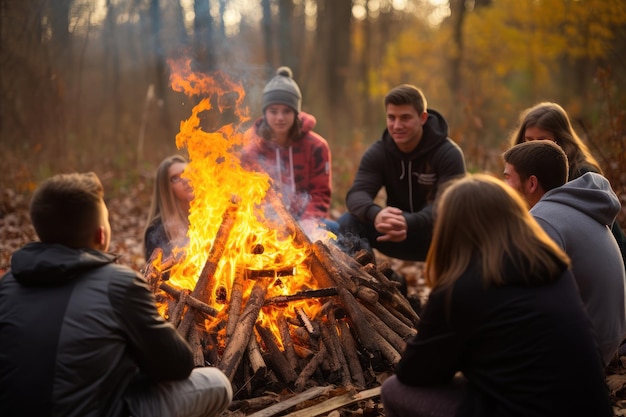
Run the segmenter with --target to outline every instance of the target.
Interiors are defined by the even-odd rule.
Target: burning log
[[[347,322],[344,320],[339,320],[338,325],[339,333],[343,350],[347,360],[351,376],[356,388],[359,389],[363,389],[366,385],[363,372],[357,353],[357,347]]]
[[[243,294],[243,284],[245,272],[244,268],[238,268],[236,276],[233,283],[228,311],[228,317],[226,331],[226,343],[227,345],[235,331],[240,316]]]
[[[404,340],[406,340],[410,337],[414,336],[417,332],[411,325],[410,321],[407,322],[400,319],[384,306],[377,302],[378,303],[368,304],[365,306],[377,317],[384,322],[384,324]]]
[[[194,289],[191,294],[195,298],[201,300],[208,300],[211,292],[213,282],[211,282],[217,268],[217,265],[223,254],[231,231],[234,224],[237,212],[237,206],[231,205],[224,211],[222,222],[212,245],[206,262],[199,276]],[[195,310],[193,311],[187,311],[178,327],[179,332],[185,337],[196,318]]]
[[[410,320],[413,325],[417,325],[419,321],[419,317],[413,309],[407,299],[398,291],[396,286],[381,272],[371,263],[364,267],[367,272],[381,283],[383,288],[380,294],[387,294],[386,298],[395,309],[405,315]],[[391,288],[395,288],[395,291],[390,291]]]
[[[228,239],[236,218],[237,212],[237,206],[231,205],[224,211],[222,222],[212,245],[206,262],[199,276],[192,294],[195,297],[201,300],[208,300],[211,293],[212,284],[211,281],[217,268],[217,265],[222,256],[227,245]]]
[[[360,304],[361,311],[365,316],[367,320],[376,330],[382,337],[394,347],[396,351],[401,352],[406,348],[406,344],[404,340],[396,333],[390,328],[378,317],[369,310],[364,306]]]
[[[235,221],[237,210],[233,205],[224,214],[222,223],[193,291],[179,290],[163,280],[157,287],[177,301],[170,314],[170,319],[187,338],[194,350],[194,362],[198,365],[208,362],[214,364],[226,374],[234,385],[249,395],[259,389],[288,387],[300,392],[314,384],[339,383],[350,390],[367,388],[364,369],[382,369],[396,364],[405,345],[406,338],[415,334],[413,323],[417,316],[393,282],[371,263],[363,265],[339,250],[336,246],[319,241],[310,243],[306,265],[280,266],[275,269],[251,269],[244,265],[236,266],[231,288],[223,291],[224,301],[228,300],[227,315],[210,306],[214,275],[228,242],[228,237]],[[274,283],[282,286],[287,282],[280,278],[295,279],[298,268],[308,268],[321,288],[317,289],[304,289],[291,294],[267,297],[268,291]],[[257,322],[262,308],[266,315],[278,308],[296,315],[275,314],[277,334]],[[300,303],[304,301],[326,301],[322,310],[311,317],[300,306],[290,307],[290,303]],[[301,232],[297,222],[287,219],[297,237]],[[201,314],[213,320],[206,328],[199,322]],[[222,338],[222,348],[218,351],[216,338]],[[225,329],[224,333],[217,333],[218,328]],[[299,242],[309,242],[301,236]],[[274,372],[267,372],[269,366]]]
[[[189,295],[189,291],[180,291],[178,301],[175,307],[170,316],[171,318],[171,322],[175,327],[179,326],[185,309],[186,301]]]
[[[218,367],[232,381],[243,354],[249,342],[249,338],[258,317],[259,312],[263,304],[269,283],[266,278],[256,281],[237,325],[238,331],[231,338],[225,349]]]
[[[333,284],[328,284],[325,286],[337,286],[348,290],[353,294],[357,291],[357,286],[350,278],[344,269],[340,267],[336,261],[332,256],[329,247],[319,240],[312,245],[313,249],[313,253],[317,262],[314,261],[312,266],[319,266],[316,271],[314,268],[313,272],[320,272],[315,276],[326,278]]]
[[[278,318],[278,326],[280,334],[280,337],[284,347],[284,351],[290,366],[293,370],[298,368],[298,361],[296,353],[294,347],[293,341],[290,334],[289,327],[286,319],[282,314]]]
[[[325,346],[323,342],[320,342],[320,346],[319,350],[302,370],[295,383],[295,388],[296,392],[301,392],[307,388],[307,384],[311,379],[313,375],[317,369],[322,363],[327,355],[327,351]]]
[[[295,271],[293,267],[287,268],[276,270],[272,269],[254,270],[248,270],[248,278],[250,279],[267,278],[280,277],[293,276]]]
[[[286,209],[280,198],[274,189],[270,188],[267,192],[266,199],[270,204],[278,216],[284,223],[285,227],[289,233],[295,236],[294,240],[296,244],[302,247],[308,247],[311,245],[311,241],[298,224],[291,214]]]
[[[188,290],[179,290],[169,285],[165,282],[160,282],[159,288],[171,296],[175,299],[180,301],[181,297],[184,297],[184,303],[197,310],[208,315],[213,317],[217,317],[219,313],[216,309],[201,301],[190,295]],[[175,325],[177,325],[180,318],[179,318]]]
[[[260,374],[264,375],[267,367],[265,362],[262,356],[256,337],[256,336],[253,332],[250,336],[249,342],[247,347],[248,357],[249,362],[253,371],[254,375]]]
[[[330,288],[327,288],[315,290],[304,290],[294,294],[283,296],[278,296],[267,299],[264,304],[265,306],[272,305],[280,305],[289,303],[289,302],[301,300],[326,297],[335,296],[337,295],[337,290],[334,286]]]
[[[190,330],[189,342],[192,348],[194,361],[194,366],[205,366],[205,362],[204,355],[198,331],[195,327]]]
[[[268,356],[270,364],[275,372],[282,377],[283,381],[289,384],[294,383],[298,376],[278,347],[271,332],[257,323],[255,327],[268,350]]]
[[[352,381],[347,361],[339,339],[337,323],[334,316],[334,312],[332,310],[328,317],[326,324],[330,340],[334,346],[334,347],[340,367],[342,385],[347,389],[353,389]]]
[[[349,291],[343,288],[338,288],[342,303],[345,308],[358,335],[360,341],[370,358],[373,358],[376,353],[379,353],[379,350],[370,337],[374,330],[361,313],[358,303]]]

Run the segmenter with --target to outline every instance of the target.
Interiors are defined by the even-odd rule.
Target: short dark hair
[[[58,243],[74,248],[86,247],[90,237],[100,218],[104,193],[102,184],[94,172],[82,173],[58,174],[43,181],[33,194],[30,204],[30,215],[32,223],[39,238],[44,243]]]
[[[514,167],[523,182],[532,175],[534,175],[545,192],[565,184],[568,180],[568,161],[565,153],[560,146],[549,140],[537,140],[517,144],[506,151],[503,155],[504,161]]]
[[[427,110],[427,101],[424,95],[420,89],[413,85],[407,84],[402,84],[389,91],[384,100],[385,109],[389,104],[398,105],[412,105],[420,115]]]

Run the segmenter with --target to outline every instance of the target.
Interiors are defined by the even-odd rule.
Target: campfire
[[[245,143],[245,136],[231,123],[212,133],[201,130],[200,113],[211,110],[211,98],[236,97],[235,113],[240,123],[249,119],[245,111],[240,109],[245,95],[242,86],[225,78],[210,77],[190,71],[188,62],[182,65],[172,63],[172,88],[190,95],[207,97],[195,106],[189,119],[183,122],[176,138],[177,148],[187,148],[190,162],[184,174],[193,186],[195,197],[191,205],[188,242],[165,260],[157,250],[146,268],[145,275],[157,297],[160,312],[193,346],[196,366],[217,366],[228,376],[233,385],[236,400],[255,398],[269,391],[301,392],[315,386],[339,385],[349,390],[361,390],[379,385],[374,371],[391,370],[399,360],[407,338],[414,335],[418,316],[390,278],[391,268],[387,262],[376,265],[370,253],[363,251],[351,258],[338,247],[335,236],[323,229],[305,231],[288,212],[265,174],[244,170],[237,154]]]

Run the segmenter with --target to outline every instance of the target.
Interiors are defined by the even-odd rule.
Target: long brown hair
[[[451,286],[469,266],[473,256],[478,255],[482,261],[482,274],[485,284],[500,285],[504,283],[503,270],[504,259],[510,259],[529,276],[546,270],[551,277],[558,276],[563,264],[569,265],[569,258],[548,236],[529,213],[525,203],[516,191],[497,178],[484,174],[469,175],[449,183],[436,203],[436,218],[432,243],[426,259],[425,274],[427,284],[432,288]]]
[[[169,168],[176,163],[182,163],[187,164],[188,162],[184,156],[176,154],[165,158],[158,167],[154,186],[152,199],[146,226],[146,231],[156,219],[161,219],[166,233],[170,240],[174,240],[184,238],[189,226],[188,213],[183,210],[177,198],[173,192],[169,175]]]
[[[592,154],[587,146],[577,134],[574,130],[566,111],[558,104],[551,102],[542,102],[522,112],[518,129],[514,133],[511,138],[511,146],[525,142],[525,132],[527,128],[536,127],[546,131],[552,133],[556,142],[564,151],[568,158],[569,166],[569,180],[574,179],[589,171],[603,174],[598,162]]]
[[[288,132],[288,142],[296,142],[302,139],[302,120],[298,117],[299,115],[296,111],[294,121],[294,122]],[[272,140],[273,132],[267,121],[264,113],[260,124],[257,129],[257,135],[262,138],[266,140]]]

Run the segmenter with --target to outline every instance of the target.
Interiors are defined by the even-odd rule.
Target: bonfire
[[[247,138],[236,124],[228,124],[211,133],[201,128],[201,113],[211,110],[211,101],[220,103],[222,97],[230,97],[238,124],[249,120],[247,111],[242,105],[245,95],[243,86],[222,75],[211,77],[191,71],[188,62],[172,64],[172,88],[191,96],[205,97],[193,108],[191,116],[181,124],[175,145],[188,151],[190,162],[183,175],[193,187],[195,196],[190,209],[188,238],[184,246],[174,250],[171,258],[163,259],[157,250],[144,272],[157,297],[160,313],[175,326],[194,348],[196,366],[218,366],[233,382],[236,401],[280,391],[302,392],[313,387],[340,386],[351,392],[379,386],[375,371],[391,370],[399,360],[407,338],[415,334],[417,315],[389,277],[390,265],[377,265],[367,251],[350,258],[337,245],[336,236],[322,228],[304,228],[286,211],[281,195],[272,188],[271,180],[265,173],[244,169],[239,156]]]

